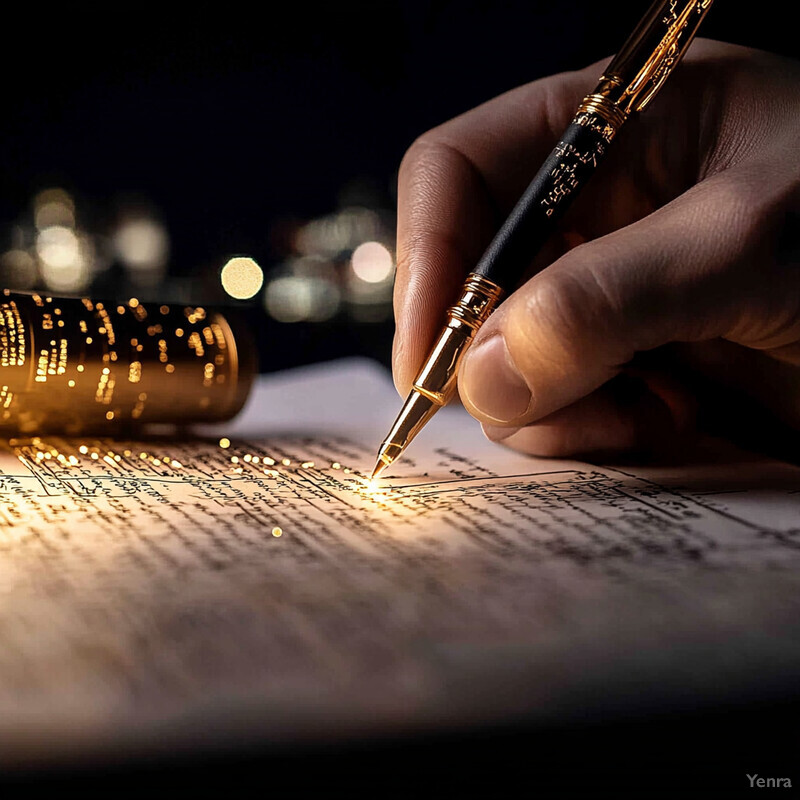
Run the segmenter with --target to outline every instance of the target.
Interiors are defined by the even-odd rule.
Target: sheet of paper
[[[363,478],[400,402],[383,370],[367,361],[345,361],[262,378],[239,419],[189,440],[157,436],[141,441],[15,439],[0,457],[0,763],[91,754],[196,748],[250,740],[262,742],[405,731],[520,719],[545,722],[752,696],[790,686],[800,667],[800,468],[717,447],[693,455],[690,466],[638,469],[526,458],[484,440],[477,424],[458,409],[445,409],[424,431],[388,479],[371,488]]]

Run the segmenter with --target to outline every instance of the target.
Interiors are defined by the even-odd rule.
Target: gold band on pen
[[[595,92],[585,97],[578,110],[578,114],[583,113],[595,114],[599,116],[614,128],[615,132],[619,130],[628,118],[628,114],[605,95],[598,92]],[[604,85],[602,81],[598,89]]]
[[[472,341],[477,331],[493,311],[504,293],[499,285],[473,272],[465,281],[459,301],[447,311],[447,322],[428,358],[414,381],[413,388],[390,431],[379,448],[377,463],[372,474],[373,480],[397,459],[439,408],[446,404],[455,391],[458,367],[464,353]]]
[[[413,389],[428,398],[438,406],[445,405],[454,391],[458,365],[465,349],[471,342],[476,332],[498,304],[503,294],[503,289],[493,282],[472,272],[465,281],[461,296],[456,304],[447,311],[447,322],[434,348],[414,381]]]

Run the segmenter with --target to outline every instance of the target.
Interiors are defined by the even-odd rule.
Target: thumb
[[[494,425],[524,426],[582,398],[614,377],[636,352],[649,350],[672,341],[692,342],[722,337],[757,349],[782,348],[800,341],[800,301],[795,272],[775,266],[770,246],[786,200],[775,190],[776,182],[762,170],[733,169],[702,182],[667,205],[634,224],[571,250],[512,294],[483,327],[463,361],[459,379],[459,392],[468,410],[480,421]]]

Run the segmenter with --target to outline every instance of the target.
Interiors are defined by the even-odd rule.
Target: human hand
[[[653,447],[694,430],[698,411],[745,395],[784,424],[800,429],[800,161],[800,64],[768,54],[717,42],[698,40],[647,112],[627,124],[596,175],[575,202],[543,252],[532,261],[529,279],[507,298],[483,326],[463,360],[459,377],[460,398],[490,437],[522,451],[551,456]],[[581,99],[596,86],[603,64],[555,76],[515,89],[421,136],[405,155],[399,174],[398,269],[395,291],[396,330],[393,365],[397,389],[405,396],[464,279],[572,117]]]

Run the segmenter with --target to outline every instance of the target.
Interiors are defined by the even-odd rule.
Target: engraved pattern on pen
[[[552,187],[540,202],[548,217],[552,215],[560,203],[578,189],[581,183],[578,172],[581,167],[596,167],[606,152],[606,144],[611,141],[616,132],[615,128],[599,115],[581,110],[573,120],[573,123],[597,133],[601,138],[595,141],[591,147],[583,151],[571,143],[560,140],[554,149],[554,155],[560,159],[558,163],[550,172]]]

